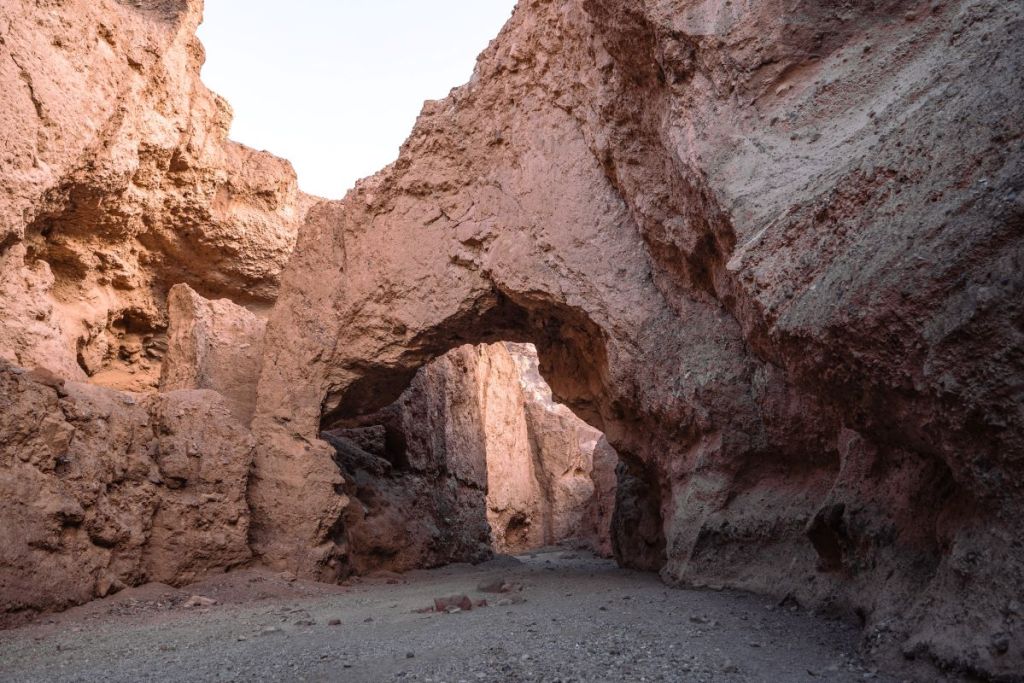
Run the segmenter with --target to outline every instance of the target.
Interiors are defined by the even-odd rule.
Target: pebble
[[[214,599],[197,595],[192,595],[183,605],[184,608],[203,608],[217,605],[217,601]]]

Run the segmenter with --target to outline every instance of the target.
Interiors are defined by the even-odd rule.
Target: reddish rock
[[[619,463],[619,456],[607,441],[604,435],[600,435],[593,444],[591,452],[592,468],[590,474],[594,492],[585,505],[576,536],[583,546],[604,557],[613,557],[613,550],[610,533],[614,515],[618,483],[617,470]],[[583,444],[584,451],[589,448],[589,444]]]
[[[171,288],[167,302],[169,321],[167,351],[161,367],[160,391],[184,389],[212,389],[225,397],[235,417],[243,424],[248,424],[253,414],[265,323],[254,314],[226,299],[208,301],[186,285],[180,284]]]
[[[479,396],[485,437],[488,477],[488,517],[497,551],[519,552],[557,543],[574,537],[595,547],[609,544],[610,511],[614,504],[614,486],[597,491],[594,481],[594,454],[602,433],[585,423],[568,408],[555,402],[550,389],[539,373],[537,353],[531,344],[503,344],[479,350]],[[610,510],[605,520],[584,521],[589,506],[603,506]],[[603,502],[595,500],[599,493],[604,497]]]
[[[610,547],[609,534],[615,487],[603,489],[603,503],[594,502],[593,459],[600,433],[585,424],[568,409],[553,402],[550,391],[537,372],[537,355],[530,345],[497,344],[458,348],[420,369],[409,387],[391,407],[360,418],[357,423],[371,426],[327,429],[322,436],[333,445],[344,473],[359,484],[346,490],[356,503],[345,519],[349,561],[357,568],[378,564],[403,569],[449,561],[479,560],[481,542],[489,526],[492,546],[499,552],[520,552],[576,537],[590,545]],[[396,519],[429,520],[427,527],[414,522],[390,528],[385,538],[395,539],[393,552],[380,552],[381,530],[367,534],[359,528],[377,516],[373,514],[382,499],[390,502],[384,509]],[[592,504],[608,511],[604,519],[583,520]],[[478,494],[485,487],[486,501]]]
[[[125,587],[150,582],[183,585],[250,560],[248,541],[249,511],[245,496],[254,443],[250,434],[232,418],[221,396],[211,391],[178,391],[139,399],[104,388],[66,381],[60,390],[0,361],[0,519],[0,624],[11,623],[40,611],[58,609],[108,595]]]
[[[1020,219],[1022,57],[1020,5],[969,0],[943,4],[909,22],[892,5],[862,4],[840,11],[828,3],[729,5],[707,2],[525,2],[479,60],[471,83],[426,106],[397,163],[359,185],[345,200],[314,208],[300,235],[268,327],[255,424],[260,443],[251,498],[261,519],[256,548],[270,561],[321,576],[324,559],[346,556],[327,534],[334,522],[330,456],[314,441],[325,415],[350,420],[392,403],[424,363],[466,342],[533,341],[554,396],[605,433],[621,459],[613,542],[620,562],[660,570],[669,582],[735,586],[863,614],[868,629],[884,629],[888,654],[904,644],[941,665],[1003,677],[1024,668],[1022,651],[993,652],[990,639],[1005,629],[1003,610],[1024,577],[1020,515],[1024,429],[1020,325],[1023,296]],[[289,500],[304,501],[294,515],[270,514]]]
[[[193,595],[183,603],[183,607],[188,608],[206,608],[218,605],[217,601],[211,598],[205,597],[206,596]]]
[[[442,597],[434,599],[434,610],[437,612],[446,612],[454,610],[469,611],[473,610],[473,602],[467,595],[454,595],[452,596]]]
[[[146,580],[181,581],[249,559],[248,537],[262,562],[324,580],[385,566],[418,566],[480,552],[488,533],[479,516],[487,476],[471,425],[456,422],[477,378],[464,363],[414,376],[427,362],[466,344],[533,341],[553,396],[604,434],[619,456],[611,544],[620,563],[659,571],[671,583],[739,587],[861,615],[872,647],[975,676],[1010,679],[1024,668],[1020,622],[1011,608],[1024,581],[1021,528],[1024,437],[1021,202],[1024,60],[1021,4],[955,0],[921,11],[910,3],[745,3],[599,0],[523,3],[481,57],[469,84],[426,106],[398,161],[339,201],[310,206],[287,163],[226,141],[230,109],[197,81],[203,53],[194,35],[202,4],[73,0],[48,4],[5,1],[0,66],[0,359],[67,380],[38,382],[5,363],[0,371],[0,608],[5,614],[60,607]],[[184,391],[142,398],[80,383],[151,393],[167,350],[167,291],[181,281],[204,296],[273,307],[264,341],[252,438],[213,391]],[[432,441],[378,447],[346,436],[340,448],[317,438],[324,429],[359,427],[411,388],[414,399],[390,418],[413,421]],[[607,476],[564,471],[551,478],[535,465],[531,480],[548,483],[545,505],[527,512],[555,527],[582,490]],[[524,511],[514,489],[496,509]],[[488,395],[497,414],[508,396]],[[607,517],[600,505],[581,520]]]
[[[281,271],[293,247],[297,228],[314,199],[299,192],[290,163],[226,140],[232,115],[229,105],[202,85],[198,77],[205,53],[194,34],[202,15],[202,0],[137,4],[105,0],[71,0],[41,10],[30,0],[12,0],[3,4],[3,57],[0,61],[0,130],[4,131],[0,174],[0,358],[24,367],[45,367],[65,377],[133,391],[154,391],[159,377],[167,324],[166,295],[171,285],[184,281],[206,296],[228,296],[238,301],[266,305],[275,298]]]

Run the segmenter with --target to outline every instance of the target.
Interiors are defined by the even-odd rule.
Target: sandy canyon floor
[[[731,591],[677,590],[665,587],[656,576],[620,569],[613,562],[566,549],[554,549],[514,558],[503,557],[475,567],[466,565],[363,579],[342,587],[296,581],[289,576],[254,570],[226,574],[182,590],[160,585],[143,586],[0,634],[0,679],[7,681],[223,681],[274,680],[335,681],[824,681],[896,680],[866,666],[854,655],[857,633],[851,625],[806,614],[795,607],[779,606],[764,598]],[[425,612],[435,598],[461,593],[489,604],[458,612]],[[217,601],[213,606],[186,607],[193,595]],[[480,591],[502,583],[506,593]]]

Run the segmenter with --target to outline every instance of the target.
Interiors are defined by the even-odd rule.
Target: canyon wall
[[[279,277],[312,198],[298,191],[295,175],[287,162],[227,141],[231,110],[225,101],[208,91],[198,79],[203,52],[194,32],[201,19],[202,2],[140,1],[0,2],[0,625],[25,619],[38,611],[59,609],[151,580],[180,585],[251,561],[247,491],[255,440],[244,424],[254,409],[259,348],[238,351],[231,338],[263,335],[261,318],[278,294]],[[207,296],[227,296],[232,302],[208,302],[183,284],[175,308],[167,308],[171,285],[185,283]],[[178,339],[167,339],[168,324],[175,318]],[[163,371],[165,392],[155,393]],[[245,323],[239,328],[218,313]]]
[[[44,4],[12,0],[3,2],[0,42],[0,122],[4,142],[0,162],[0,358],[24,367],[45,367],[66,377],[137,392],[156,389],[166,348],[167,293],[172,284],[187,283],[206,297],[223,296],[264,311],[275,299],[281,271],[293,247],[298,228],[314,199],[300,192],[290,163],[226,140],[232,114],[229,105],[204,87],[197,77],[204,55],[195,33],[202,15],[202,1],[112,0]]]
[[[617,456],[600,434],[563,406],[553,403],[550,392],[537,370],[537,354],[530,345],[496,344],[458,347],[421,368],[396,403],[347,424],[334,425],[321,435],[334,449],[334,459],[356,486],[344,489],[358,504],[350,506],[336,532],[345,541],[347,560],[363,573],[370,568],[406,569],[455,561],[477,561],[491,552],[516,553],[565,542],[610,556],[611,514],[615,499]]]
[[[339,201],[311,210],[269,321],[254,426],[259,439],[252,489],[255,549],[265,561],[323,578],[333,577],[345,553],[329,532],[344,506],[335,492],[330,448],[315,439],[323,420],[355,419],[395,400],[421,365],[464,342],[532,341],[540,351],[541,371],[559,399],[604,432],[623,460],[613,541],[623,564],[659,569],[669,583],[735,586],[862,618],[870,651],[1009,680],[1024,668],[1018,591],[1024,576],[1021,529],[1024,386],[1022,150],[1022,9],[1019,3],[882,1],[869,3],[568,0],[529,0],[480,58],[471,82],[425,108],[398,160]]]
[[[27,1],[3,3],[0,14],[0,117],[3,127],[0,184],[0,476],[3,548],[0,552],[0,624],[14,623],[40,611],[59,609],[147,581],[181,584],[252,561],[248,488],[254,440],[247,428],[255,409],[266,313],[277,297],[280,274],[313,198],[299,191],[289,163],[226,140],[232,111],[197,78],[204,54],[195,36],[203,7],[201,1],[71,2],[43,6]],[[360,448],[335,451],[331,479],[337,511],[331,531],[346,543],[339,576],[382,569],[402,569],[487,558],[491,552],[487,499],[487,459],[498,452],[483,441],[499,434],[502,419],[526,421],[516,366],[502,346],[490,354],[471,350],[427,369],[405,397],[401,428],[413,438],[389,464],[379,428],[366,431]],[[485,427],[479,393],[488,388],[520,397]],[[558,513],[560,541],[578,521],[559,511],[528,511],[539,529]],[[587,528],[597,544],[607,539],[607,517]],[[535,482],[529,490],[511,492],[519,503],[540,492]],[[500,370],[476,370],[494,357]],[[507,455],[526,458],[541,456],[527,449]],[[590,482],[588,469],[572,481]]]
[[[479,60],[471,82],[425,108],[398,160],[338,202],[318,202],[299,191],[288,163],[226,141],[230,108],[200,84],[199,0],[108,0],[47,3],[12,0],[0,4],[0,514],[0,609],[10,616],[66,606],[148,579],[177,583],[252,560],[326,581],[387,566],[409,567],[486,555],[486,455],[453,409],[505,360],[421,367],[466,343],[532,342],[553,396],[604,434],[591,459],[621,458],[614,486],[605,469],[591,484],[616,496],[584,511],[579,527],[597,529],[612,516],[609,545],[624,565],[659,570],[668,583],[739,587],[862,619],[868,652],[994,680],[1019,680],[1023,667],[1024,534],[1016,522],[1024,508],[1024,53],[1022,5],[988,0],[829,2],[758,0],[525,0]],[[431,440],[388,443],[391,424]],[[491,519],[512,510],[495,485]],[[571,444],[558,470],[573,472]]]
[[[487,378],[480,385],[479,392],[483,396],[485,425],[491,422],[490,407],[501,392],[515,399],[512,414],[522,416],[526,449],[506,449],[500,441],[487,440],[488,496],[488,514],[496,548],[504,552],[516,552],[569,541],[610,557],[611,515],[615,502],[617,456],[599,431],[586,424],[566,407],[554,401],[551,391],[539,372],[539,361],[534,346],[523,344],[492,345],[488,353],[494,366],[501,360],[511,364],[510,383]],[[509,486],[517,477],[503,476],[508,471],[522,471],[524,462],[532,465],[532,481],[524,485]],[[501,388],[511,384],[513,391]]]

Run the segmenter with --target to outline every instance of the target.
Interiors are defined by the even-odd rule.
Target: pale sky
[[[341,198],[355,182],[394,161],[425,100],[445,97],[450,89],[469,81],[477,57],[510,16],[516,0],[210,0],[206,0],[204,21],[198,32],[208,55],[201,77],[208,87],[227,98],[235,112],[230,138],[255,148],[267,150],[294,163],[302,190],[328,198]]]

